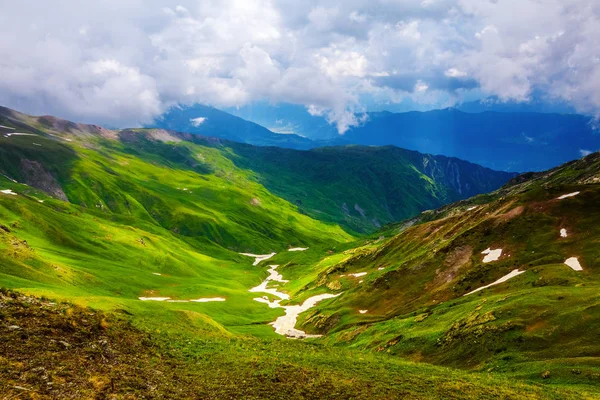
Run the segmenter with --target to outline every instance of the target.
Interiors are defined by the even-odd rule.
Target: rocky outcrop
[[[467,198],[480,193],[494,190],[500,186],[516,174],[493,171],[482,166],[458,159],[449,157],[440,156],[422,155],[422,172],[434,181],[456,192],[460,198]]]
[[[32,160],[22,159],[21,164],[22,175],[26,184],[43,191],[53,197],[64,201],[68,201],[68,199],[57,180],[47,171],[41,163]]]

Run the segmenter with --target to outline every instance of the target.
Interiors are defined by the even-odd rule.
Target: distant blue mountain
[[[258,124],[208,106],[175,107],[156,120],[152,126],[179,131],[195,133],[256,145],[303,149],[336,145],[358,144],[367,145],[391,145],[430,154],[451,156],[470,161],[492,169],[510,172],[538,171],[548,169],[600,149],[600,133],[595,129],[591,117],[575,114],[516,112],[512,111],[471,113],[453,109],[403,113],[379,112],[368,113],[368,120],[360,126],[352,128],[343,135],[338,135],[336,129],[320,117],[313,117],[299,106],[283,105],[275,114],[273,106],[263,104],[253,111],[255,120],[263,118],[268,122],[271,114],[283,119],[275,121],[286,134],[278,134]],[[240,115],[248,115],[250,107],[238,110]]]
[[[351,129],[335,142],[374,145],[392,145],[425,153],[438,154],[457,157],[497,170],[522,172],[545,170],[574,159],[580,158],[583,153],[600,150],[600,133],[595,130],[590,117],[574,114],[529,113],[523,112],[496,112],[468,113],[452,109],[424,112],[393,113],[383,112],[369,114],[369,120],[362,126]]]
[[[277,134],[258,124],[243,119],[212,107],[197,104],[193,106],[175,106],[146,127],[152,127],[217,137],[233,141],[263,146],[274,146],[299,149],[306,149],[315,147],[314,143],[310,140],[301,136],[292,134]]]

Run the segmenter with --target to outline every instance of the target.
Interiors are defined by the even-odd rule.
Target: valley
[[[459,159],[430,155],[393,147],[342,146],[305,150],[257,147],[208,136],[158,129],[111,130],[46,116],[35,117],[4,108],[0,110],[0,314],[2,320],[0,370],[2,392],[16,396],[35,389],[45,397],[144,396],[151,398],[222,398],[243,396],[247,398],[592,398],[600,396],[597,335],[599,326],[597,201],[600,195],[600,156],[596,153],[545,172],[520,175],[494,171]]]

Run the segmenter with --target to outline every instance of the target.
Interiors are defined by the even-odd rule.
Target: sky
[[[62,0],[0,0],[0,104],[32,114],[50,114],[77,121],[120,127],[144,125],[176,104],[208,104],[219,108],[238,107],[262,101],[303,105],[311,114],[325,116],[341,133],[360,122],[360,114],[376,103],[379,109],[402,103],[446,107],[470,99],[494,95],[505,101],[529,101],[533,92],[572,104],[579,112],[600,115],[600,0],[346,0],[342,1],[288,0]]]

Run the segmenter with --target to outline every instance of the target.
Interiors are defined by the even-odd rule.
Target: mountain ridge
[[[326,120],[317,116],[299,117],[305,138],[292,134],[276,134],[264,128],[253,137],[237,138],[242,142],[264,146],[275,145],[281,147],[303,149],[335,145],[357,144],[368,145],[392,145],[425,153],[455,157],[473,162],[496,170],[521,172],[545,170],[600,149],[600,139],[592,117],[576,114],[484,111],[479,113],[469,113],[456,108],[396,113],[383,111],[366,113],[367,118],[357,126],[350,127],[343,135],[333,134],[334,126],[321,139],[317,136]],[[164,128],[193,129],[190,121],[191,115],[202,114],[205,107],[198,105],[181,109],[191,113],[184,118],[174,117],[174,124],[169,124],[169,113],[155,126]],[[294,123],[287,120],[275,119],[283,126]],[[293,117],[301,111],[294,107],[291,112]],[[223,137],[233,137],[234,132],[227,132]],[[243,112],[239,115],[252,116],[252,112]],[[309,135],[305,129],[316,129]],[[205,129],[201,124],[198,130]]]
[[[307,150],[282,149],[274,147],[255,147],[195,133],[184,133],[162,129],[141,129],[106,130],[94,125],[82,125],[54,118],[49,125],[47,117],[32,117],[16,114],[3,122],[20,124],[21,129],[44,134],[44,129],[51,126],[50,137],[61,137],[63,157],[74,158],[69,144],[80,143],[90,148],[107,146],[94,142],[94,134],[112,147],[124,144],[135,154],[153,160],[151,153],[158,152],[173,161],[202,173],[210,173],[210,166],[195,156],[185,143],[224,150],[222,155],[241,168],[261,173],[256,179],[288,201],[301,207],[313,218],[323,217],[327,222],[338,223],[360,232],[371,230],[382,224],[405,218],[428,208],[435,208],[445,203],[496,188],[515,175],[490,170],[458,159],[424,155],[391,147],[378,148],[354,146]],[[22,161],[15,159],[4,166],[4,173],[15,178],[23,175],[17,166]],[[414,185],[415,195],[388,192],[384,185],[397,189],[409,184]],[[58,180],[67,178],[64,171],[55,171]],[[44,175],[49,169],[38,168],[39,174]],[[352,169],[352,173],[346,173],[341,164]],[[392,168],[379,158],[387,160],[396,166]],[[342,192],[344,197],[338,202],[333,202]],[[305,171],[311,171],[308,180]],[[324,192],[330,193],[323,199]],[[334,192],[329,188],[337,186]],[[13,115],[5,111],[3,115]]]

